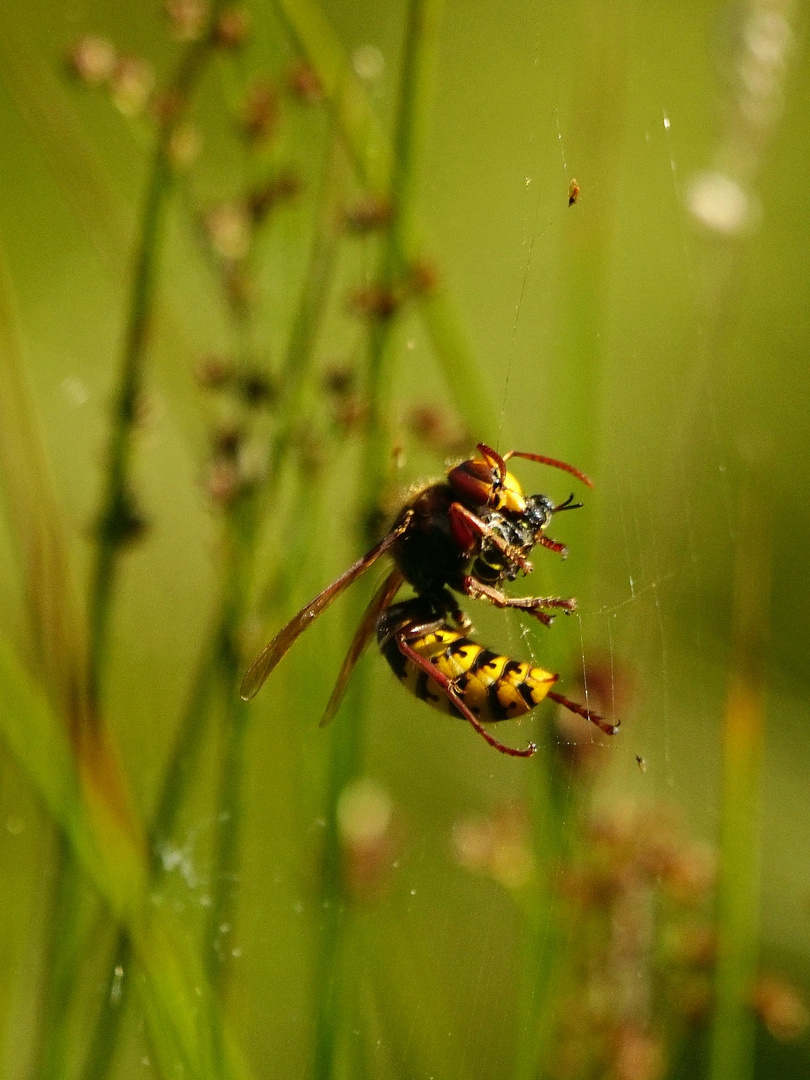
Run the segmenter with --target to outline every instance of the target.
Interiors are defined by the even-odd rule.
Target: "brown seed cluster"
[[[628,806],[592,818],[557,873],[568,946],[555,1014],[558,1019],[546,1072],[560,1080],[580,1080],[597,1075],[617,1080],[663,1080],[678,1054],[678,1040],[710,1015],[717,953],[713,902],[716,880],[714,851],[687,838],[670,813],[658,806],[638,810]],[[453,831],[454,855],[460,865],[517,892],[534,880],[536,872],[528,813],[519,803],[497,805],[492,814],[458,822]],[[785,979],[762,973],[752,991],[751,1005],[775,1038],[786,1040],[801,1037],[810,1025],[810,1013],[800,994]]]

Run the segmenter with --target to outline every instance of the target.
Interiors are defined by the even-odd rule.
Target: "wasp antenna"
[[[568,498],[558,505],[552,508],[552,513],[557,513],[566,510],[572,510],[582,508],[584,504],[580,502],[576,503],[573,501],[575,497],[572,492],[568,497]]]
[[[503,455],[504,462],[508,461],[511,457],[517,457],[559,469],[566,472],[575,477],[590,488],[594,487],[593,481],[583,472],[575,467],[558,459],[532,453],[513,450]]]

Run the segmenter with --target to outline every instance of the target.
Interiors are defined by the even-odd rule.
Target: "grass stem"
[[[764,485],[748,485],[741,502],[744,506],[757,505],[762,511],[751,525],[740,530],[734,584],[734,605],[729,683],[725,717],[720,839],[720,867],[717,901],[718,958],[715,979],[715,1003],[711,1033],[710,1080],[745,1080],[753,1075],[755,1022],[751,1001],[758,957],[758,823],[761,817],[760,794],[761,762],[764,742],[765,678],[770,568],[770,547],[763,523],[770,519],[765,507]]]
[[[106,665],[112,597],[119,555],[124,544],[138,526],[137,511],[133,503],[130,475],[131,459],[148,342],[148,333],[154,305],[157,268],[168,196],[172,187],[173,172],[170,157],[171,138],[176,125],[189,103],[194,86],[214,48],[213,31],[223,0],[212,4],[207,31],[187,47],[164,96],[166,104],[157,130],[138,228],[128,312],[118,383],[114,396],[111,434],[108,448],[105,487],[97,523],[96,557],[90,586],[88,688],[92,719],[99,706],[101,677]]]
[[[339,797],[362,766],[363,683],[356,672],[350,699],[354,723],[338,725],[332,735],[330,768],[326,798],[326,828],[320,873],[318,909],[322,914],[318,945],[315,1050],[315,1080],[330,1080],[338,1074],[339,1043],[343,1018],[354,1013],[349,997],[353,988],[346,969],[348,898],[345,892],[337,811]],[[392,295],[406,268],[400,254],[408,245],[415,215],[416,165],[424,137],[431,72],[437,44],[441,0],[409,0],[393,146],[390,196],[393,213],[382,241],[375,286],[380,296]],[[362,521],[368,526],[362,543],[367,547],[375,527],[380,496],[387,478],[389,434],[391,348],[397,313],[371,315],[367,355],[366,388],[369,412],[365,436],[359,495]],[[360,588],[354,594],[351,610],[353,622],[359,622],[366,597]]]

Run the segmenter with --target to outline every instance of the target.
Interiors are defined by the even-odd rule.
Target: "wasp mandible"
[[[452,593],[523,611],[549,626],[556,610],[570,612],[577,606],[574,598],[507,596],[500,586],[533,569],[527,555],[539,545],[565,556],[566,547],[545,534],[555,513],[580,507],[573,495],[556,505],[546,495],[525,495],[517,479],[505,466],[511,458],[525,459],[565,471],[591,488],[592,481],[577,468],[551,457],[513,450],[501,455],[484,443],[477,445],[478,455],[450,468],[444,480],[419,488],[400,511],[386,536],[294,616],[254,660],[242,681],[241,698],[251,700],[300,634],[347,588],[387,553],[395,564],[370,601],[356,631],[321,722],[324,726],[336,713],[354,667],[375,635],[389,666],[410,691],[433,706],[463,718],[491,745],[507,755],[527,757],[536,751],[534,743],[520,750],[501,744],[483,725],[524,714],[548,697],[613,735],[619,726],[550,689],[559,677],[526,663],[495,654],[465,636],[471,625]],[[397,593],[407,582],[416,596],[395,604]]]

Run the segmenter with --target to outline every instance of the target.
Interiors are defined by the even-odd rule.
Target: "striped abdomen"
[[[542,701],[557,680],[558,676],[525,662],[518,661],[492,652],[445,624],[417,638],[408,639],[408,643],[415,652],[432,662],[440,673],[450,679],[455,690],[474,716],[485,722],[494,722],[526,714]],[[457,710],[440,686],[399,650],[395,635],[383,643],[383,654],[397,677],[411,693],[440,711],[453,715],[459,715]]]

